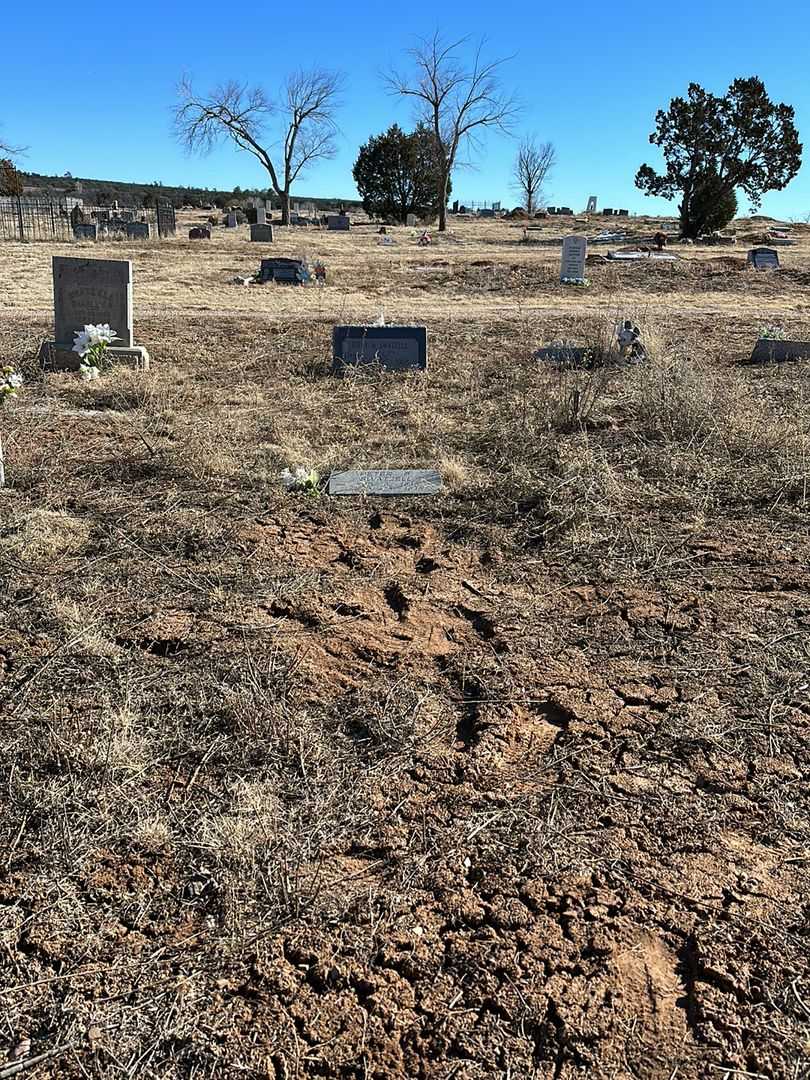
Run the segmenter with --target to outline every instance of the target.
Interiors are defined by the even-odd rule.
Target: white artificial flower
[[[100,376],[100,371],[96,366],[82,364],[79,369],[80,377],[83,381],[96,381]]]
[[[291,489],[295,484],[296,480],[291,471],[287,467],[281,471],[281,480],[287,489]]]
[[[7,376],[6,381],[11,388],[16,390],[18,388],[23,385],[23,376],[17,372],[13,372]]]
[[[85,355],[89,348],[91,341],[87,326],[83,331],[76,331],[74,335],[75,341],[72,350],[81,356]]]

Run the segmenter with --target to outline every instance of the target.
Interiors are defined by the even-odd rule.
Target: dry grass
[[[564,290],[555,282],[555,249],[521,245],[507,225],[467,225],[425,252],[404,228],[386,249],[372,235],[282,234],[273,250],[325,258],[331,277],[326,290],[240,289],[225,281],[255,265],[262,247],[223,234],[210,244],[117,245],[135,260],[136,334],[155,362],[147,376],[119,369],[96,385],[35,371],[36,343],[49,332],[48,247],[2,249],[0,357],[24,364],[30,383],[2,417],[7,476],[0,515],[0,1051],[30,1037],[32,1052],[57,1051],[35,1074],[44,1077],[449,1078],[718,1075],[804,1076],[809,1067],[802,895],[807,894],[808,436],[807,366],[739,368],[762,324],[778,317],[799,336],[808,241],[785,251],[786,275],[753,275],[691,248],[675,268],[594,267],[589,291]],[[331,323],[375,316],[382,305],[388,317],[425,321],[430,333],[430,370],[425,376],[328,375]],[[287,494],[278,474],[299,464],[317,468],[439,466],[447,489],[438,499],[388,502]],[[560,372],[532,361],[533,350],[558,338],[597,345],[624,313],[641,322],[651,361],[635,368]]]

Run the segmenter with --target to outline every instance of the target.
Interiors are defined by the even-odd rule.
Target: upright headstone
[[[597,213],[597,196],[589,196],[586,208],[586,213]]]
[[[327,229],[330,231],[350,231],[350,219],[346,214],[327,215]]]
[[[562,246],[560,277],[561,282],[578,282],[584,280],[587,249],[587,240],[586,236],[570,235],[564,238]]]
[[[427,366],[427,332],[425,327],[415,326],[347,326],[335,326],[333,333],[333,371],[340,374],[346,366],[379,364],[384,370],[394,371],[425,370]]]
[[[144,222],[128,222],[126,225],[126,234],[128,239],[151,239],[152,235],[152,227],[150,223]]]
[[[266,224],[267,220],[266,214],[266,210],[261,206],[256,206],[256,223],[262,225]]]
[[[273,226],[270,224],[254,224],[250,226],[250,240],[253,242],[261,242],[268,243],[273,242]]]
[[[74,239],[81,240],[91,240],[96,241],[98,238],[98,227],[97,223],[87,224],[78,223],[73,225],[73,231]]]
[[[56,369],[75,370],[79,365],[79,356],[72,351],[76,332],[88,324],[108,324],[117,336],[117,340],[109,351],[112,359],[128,360],[147,368],[150,360],[146,349],[133,345],[132,282],[132,263],[128,260],[107,260],[58,257],[52,259],[55,320],[55,341],[44,343],[40,355],[43,362]]]
[[[211,231],[209,227],[205,226],[200,226],[198,227],[192,227],[189,231],[188,235],[190,240],[204,239],[211,240]]]
[[[236,213],[228,213],[226,220],[226,228],[237,228],[237,217]]]
[[[756,270],[779,269],[779,259],[778,252],[772,248],[762,247],[752,248],[748,253],[747,260],[748,264],[753,266]]]
[[[415,213],[408,213],[406,219],[406,225],[409,227],[415,227],[417,223],[417,218]]]

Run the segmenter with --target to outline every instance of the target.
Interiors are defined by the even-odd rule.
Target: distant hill
[[[281,205],[271,192],[261,189],[243,190],[239,188],[229,191],[188,186],[165,185],[159,182],[145,183],[74,177],[70,175],[50,176],[34,173],[23,173],[26,195],[47,195],[55,198],[70,196],[82,198],[89,205],[110,205],[116,200],[120,206],[143,207],[145,199],[152,201],[157,197],[168,199],[178,208],[188,205],[197,206],[218,206],[247,204],[254,197],[270,198],[277,207]],[[312,203],[319,209],[361,206],[361,200],[318,198],[294,195],[292,202]]]

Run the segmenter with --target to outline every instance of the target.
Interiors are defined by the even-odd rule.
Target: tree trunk
[[[446,231],[447,223],[446,224],[448,191],[449,172],[441,178],[439,186],[439,218],[438,231],[442,232]]]
[[[290,225],[290,199],[289,190],[286,190],[279,193],[281,204],[281,225]]]

